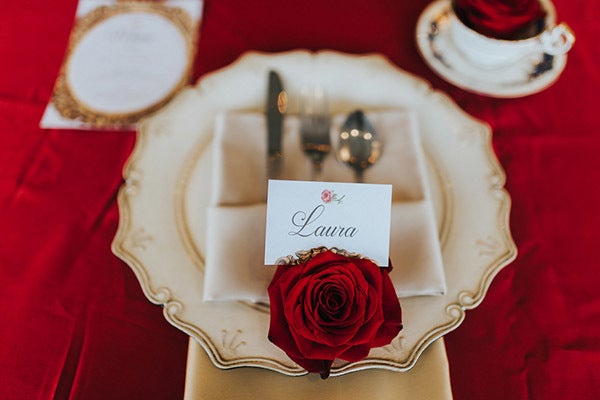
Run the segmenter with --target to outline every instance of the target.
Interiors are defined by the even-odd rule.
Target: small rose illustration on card
[[[335,191],[327,189],[326,189],[322,191],[321,195],[321,199],[324,204],[328,204],[332,202],[333,201],[339,204],[342,203],[343,198],[344,199],[345,195],[339,196],[338,195]]]
[[[329,248],[345,249],[369,258],[382,267],[388,267],[389,254],[391,208],[391,185],[381,184],[365,184],[329,182],[270,180],[268,186],[264,265],[276,265],[278,259],[297,252],[323,246]]]

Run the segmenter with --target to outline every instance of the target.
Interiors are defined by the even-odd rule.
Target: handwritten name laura
[[[298,211],[294,213],[291,219],[291,223],[296,228],[288,233],[291,236],[310,237],[308,236],[325,237],[340,237],[353,238],[358,232],[358,228],[353,226],[346,227],[338,225],[321,225],[317,222],[324,212],[325,206],[321,204],[317,206],[309,213],[302,211]]]

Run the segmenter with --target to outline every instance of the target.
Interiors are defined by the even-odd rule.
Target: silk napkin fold
[[[266,164],[266,134],[264,114],[231,112],[217,117],[213,142],[213,167],[214,175],[211,204],[207,211],[207,236],[205,265],[204,300],[241,300],[268,302],[267,289],[275,267],[263,265],[264,249],[267,183],[265,178]],[[404,110],[388,110],[368,113],[368,118],[372,121],[383,144],[383,151],[380,160],[365,172],[365,181],[369,183],[392,183],[392,209],[390,257],[394,266],[391,277],[399,297],[443,294],[446,289],[441,253],[427,178],[425,159],[420,142],[416,120],[411,112]],[[310,178],[311,164],[300,148],[299,120],[293,116],[287,116],[284,123],[282,179],[305,180]],[[351,169],[337,161],[333,150],[324,163],[323,181],[353,182],[354,177]],[[331,126],[331,142],[335,150],[337,143],[337,134],[344,120],[345,115],[334,115]]]

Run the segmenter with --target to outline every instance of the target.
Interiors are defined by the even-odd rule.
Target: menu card
[[[198,28],[202,13],[202,0],[170,0],[158,2],[139,1],[91,0],[80,0],[64,61],[55,84],[53,94],[40,123],[41,128],[96,129],[133,129],[137,121],[164,106],[189,80],[194,60]]]

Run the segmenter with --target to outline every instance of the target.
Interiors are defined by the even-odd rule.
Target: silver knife
[[[266,110],[267,134],[267,179],[278,179],[281,173],[282,157],[282,140],[283,120],[287,105],[287,96],[279,76],[276,72],[271,70],[268,77],[268,88]]]

